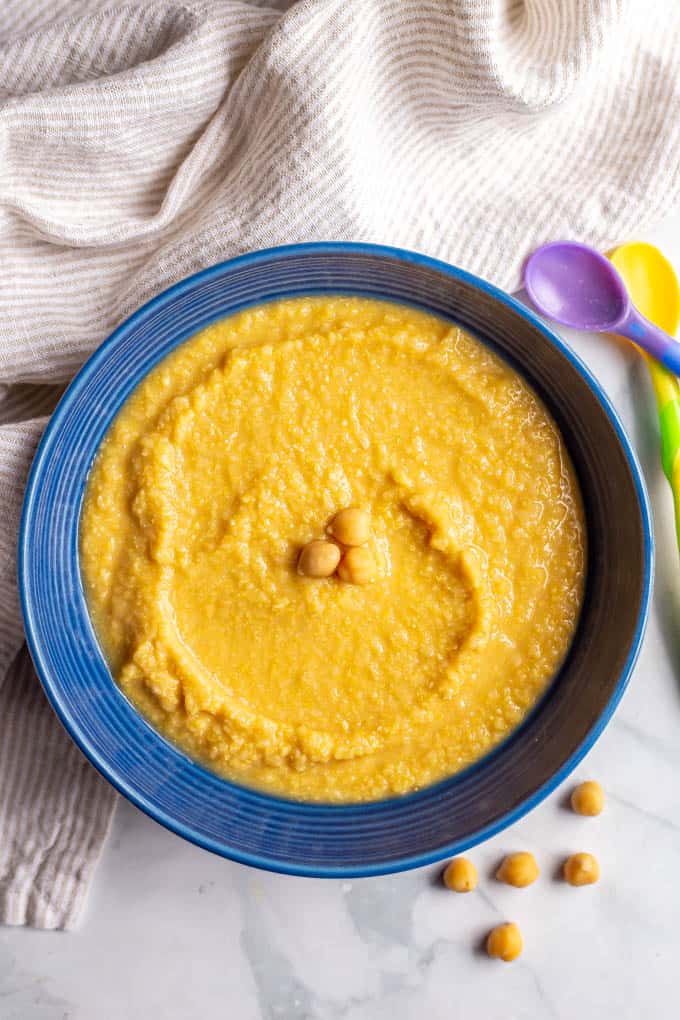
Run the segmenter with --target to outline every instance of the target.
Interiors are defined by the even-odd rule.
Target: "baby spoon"
[[[649,319],[670,334],[675,334],[680,323],[680,287],[673,267],[657,248],[645,243],[635,242],[622,245],[608,255],[620,274],[636,307]],[[663,469],[673,490],[677,539],[680,546],[680,382],[674,375],[643,352],[654,389],[659,415]]]
[[[530,299],[542,313],[561,324],[585,331],[618,333],[628,338],[675,373],[680,375],[680,345],[669,335],[642,315],[633,305],[623,280],[616,269],[606,257],[587,245],[574,242],[556,242],[539,247],[529,258],[524,268],[524,283]]]

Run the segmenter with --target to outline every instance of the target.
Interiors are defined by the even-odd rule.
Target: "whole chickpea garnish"
[[[445,885],[451,890],[461,893],[465,893],[474,890],[477,885],[477,871],[474,864],[468,859],[464,857],[457,857],[450,861],[443,874],[443,880]]]
[[[576,813],[585,816],[597,816],[602,812],[604,805],[604,793],[600,784],[596,781],[591,780],[580,783],[573,791],[570,800],[572,808]]]
[[[574,854],[567,858],[563,866],[563,874],[567,882],[573,886],[582,886],[592,884],[598,881],[600,873],[598,861],[592,854],[583,852]]]
[[[507,856],[502,862],[496,873],[496,879],[516,887],[525,887],[531,884],[539,877],[540,871],[534,856],[529,852],[519,852]]]
[[[342,557],[337,570],[338,575],[341,580],[352,584],[363,585],[372,581],[376,574],[376,561],[370,549],[362,546],[348,548]]]
[[[509,962],[517,958],[522,953],[523,941],[519,927],[514,922],[506,922],[494,928],[487,937],[486,946],[488,955],[493,958],[499,958],[505,962]]]
[[[340,549],[334,543],[322,540],[313,540],[303,547],[298,558],[298,572],[305,576],[313,578],[321,578],[330,577],[336,570],[340,561],[341,555]]]
[[[371,518],[369,512],[357,507],[349,507],[338,512],[331,520],[328,529],[331,536],[344,546],[355,547],[364,545],[370,537],[371,531]]]

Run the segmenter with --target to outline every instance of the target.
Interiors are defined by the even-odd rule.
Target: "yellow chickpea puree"
[[[485,753],[519,723],[541,694],[568,649],[582,598],[585,535],[577,484],[558,430],[541,403],[519,376],[479,342],[447,322],[408,307],[351,297],[314,297],[263,305],[214,324],[181,346],[143,381],[115,420],[91,472],[81,520],[81,564],[93,621],[117,681],[139,710],[167,737],[223,775],[291,797],[352,802],[408,792],[460,769]]]

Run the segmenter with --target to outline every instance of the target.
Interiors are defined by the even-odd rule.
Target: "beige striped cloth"
[[[23,646],[15,576],[17,524],[27,470],[41,431],[64,386],[93,349],[131,311],[167,285],[207,265],[250,249],[298,240],[330,239],[370,240],[415,248],[469,268],[509,289],[517,284],[521,258],[538,243],[554,237],[578,237],[606,247],[680,206],[680,129],[677,58],[680,47],[680,4],[672,0],[304,0],[296,4],[229,0],[3,0],[0,4],[0,542],[0,920],[48,929],[75,925],[110,822],[115,796],[71,744],[48,708]]]

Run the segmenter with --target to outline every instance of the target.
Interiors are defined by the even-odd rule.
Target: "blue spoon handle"
[[[680,344],[672,337],[646,318],[633,307],[625,320],[616,330],[631,340],[674,373],[680,376]]]

